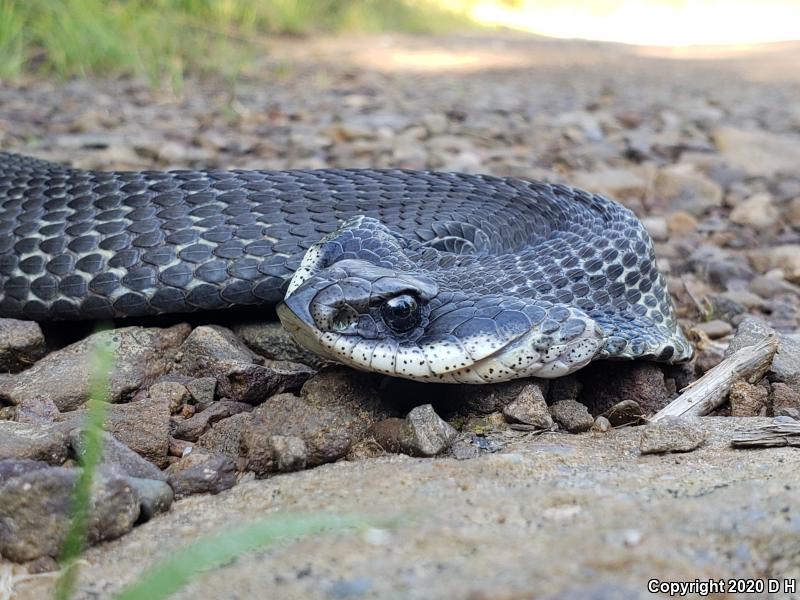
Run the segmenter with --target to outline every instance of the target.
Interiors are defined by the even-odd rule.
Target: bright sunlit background
[[[735,48],[748,51],[763,42],[800,40],[800,0],[24,0],[0,0],[0,82],[32,73],[62,77],[117,74],[143,76],[155,83],[178,82],[188,73],[219,73],[232,77],[264,52],[264,42],[282,35],[320,37],[340,35],[345,40],[356,34],[394,33],[443,34],[455,31],[506,28],[555,37],[611,41],[648,46],[638,51],[680,54]]]
[[[796,0],[482,0],[440,0],[441,5],[457,10],[464,10],[475,21],[483,25],[502,26],[562,38],[579,38],[647,45],[678,45],[749,44],[800,39],[800,1]]]

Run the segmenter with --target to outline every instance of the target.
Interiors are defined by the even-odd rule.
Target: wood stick
[[[775,418],[772,423],[740,432],[731,441],[732,446],[738,448],[796,446],[800,448],[800,422],[786,417]]]
[[[742,348],[710,370],[702,377],[685,388],[682,394],[653,416],[650,421],[655,422],[670,416],[704,416],[724,403],[734,382],[743,379],[753,383],[761,378],[770,367],[778,346],[778,335],[770,334],[755,344]]]

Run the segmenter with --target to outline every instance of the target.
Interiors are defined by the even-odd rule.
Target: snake
[[[639,359],[673,363],[688,360],[694,351],[681,329],[647,230],[631,210],[604,196],[560,184],[478,174],[387,169],[106,171],[77,169],[20,154],[0,153],[0,317],[39,321],[111,319],[254,306],[273,311],[296,341],[321,357],[359,369],[414,380],[453,383],[492,383],[524,377],[554,378],[567,375],[598,359]]]

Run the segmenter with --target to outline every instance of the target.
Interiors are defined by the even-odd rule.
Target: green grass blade
[[[202,539],[181,550],[173,557],[146,572],[141,578],[123,591],[115,600],[160,600],[174,593],[191,581],[199,572],[220,566],[243,553],[261,548],[282,539],[310,535],[327,531],[366,526],[369,522],[362,516],[310,515],[301,517],[278,517],[255,522],[228,532]]]
[[[114,360],[114,352],[111,344],[98,344],[92,357],[90,391],[87,407],[86,425],[84,429],[86,452],[82,459],[83,467],[74,491],[71,523],[64,542],[59,560],[64,569],[56,584],[54,598],[58,600],[68,600],[74,587],[77,575],[77,560],[83,552],[86,542],[91,504],[91,492],[95,473],[102,459],[103,441],[103,426],[107,409],[108,383]]]

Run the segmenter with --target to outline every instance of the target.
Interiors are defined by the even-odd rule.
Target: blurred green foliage
[[[116,74],[146,76],[154,83],[178,83],[186,73],[213,73],[228,76],[236,73],[263,48],[260,44],[266,34],[312,34],[316,32],[389,31],[428,32],[463,26],[465,18],[437,7],[431,0],[0,0],[0,79],[14,79],[29,72],[64,77]]]

